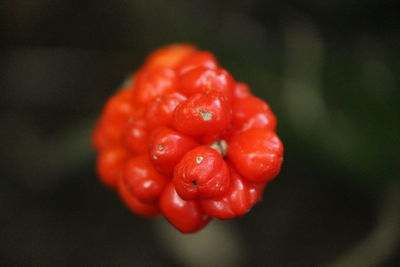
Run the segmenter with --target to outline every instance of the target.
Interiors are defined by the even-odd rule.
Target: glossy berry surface
[[[229,187],[230,181],[230,176],[227,164],[219,152],[208,146],[199,146],[190,151],[185,154],[175,168],[173,176],[173,183],[179,196],[185,200],[194,199],[202,199],[213,198],[221,196],[226,192]]]
[[[149,55],[144,64],[132,77],[131,82],[120,90],[106,102],[92,136],[92,144],[98,153],[97,164],[97,172],[102,182],[107,186],[116,190],[122,201],[132,212],[147,217],[164,216],[175,228],[184,233],[192,233],[200,230],[212,219],[232,219],[243,215],[262,199],[265,186],[279,174],[283,160],[283,145],[276,133],[277,120],[269,105],[263,100],[252,95],[250,88],[244,83],[236,81],[228,71],[222,68],[213,54],[207,51],[200,51],[190,44],[175,44],[160,48]]]

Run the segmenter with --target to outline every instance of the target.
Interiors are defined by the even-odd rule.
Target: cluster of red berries
[[[276,119],[267,103],[252,95],[247,85],[234,80],[227,70],[222,69],[212,53],[197,50],[193,45],[177,44],[160,48],[152,53],[146,60],[144,66],[135,73],[131,82],[111,97],[105,105],[92,137],[94,146],[98,152],[97,171],[104,184],[117,190],[122,200],[133,212],[148,217],[154,217],[161,214],[180,231],[185,233],[196,232],[207,224],[211,218],[230,219],[245,214],[261,198],[266,184],[278,175],[283,159],[283,145],[275,132]]]

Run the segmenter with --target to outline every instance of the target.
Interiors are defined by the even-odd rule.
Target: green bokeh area
[[[0,2],[0,86],[2,94],[0,120],[0,266],[9,266],[262,266],[400,266],[400,161],[400,54],[399,17],[395,9],[395,1],[256,1],[190,1],[132,0],[98,1],[36,0]],[[202,234],[184,238],[161,220],[147,220],[130,213],[121,203],[115,193],[101,185],[94,170],[96,156],[90,144],[90,135],[103,104],[135,69],[139,68],[149,52],[163,45],[176,42],[187,42],[214,53],[223,67],[230,71],[236,80],[247,83],[255,95],[268,102],[278,119],[278,133],[285,146],[285,159],[281,174],[266,188],[263,201],[244,217],[235,220],[212,223]]]

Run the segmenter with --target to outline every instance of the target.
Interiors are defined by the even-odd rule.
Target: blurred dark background
[[[336,1],[288,0],[277,1],[147,0],[1,0],[0,5],[0,156],[0,266],[214,266],[400,266],[400,183],[399,176],[400,92],[399,88],[400,66],[400,23],[394,1]],[[285,145],[285,161],[281,175],[266,189],[263,202],[242,218],[232,221],[214,222],[198,235],[182,236],[161,220],[147,220],[130,213],[120,202],[117,196],[98,182],[94,171],[95,155],[90,146],[90,133],[104,101],[115,91],[130,72],[139,67],[149,52],[165,44],[183,41],[192,43],[204,50],[212,51],[237,80],[248,83],[256,95],[269,102],[279,120],[278,131]]]

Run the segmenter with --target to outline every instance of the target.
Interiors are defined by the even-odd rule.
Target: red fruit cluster
[[[261,198],[266,184],[277,176],[280,170],[283,158],[283,145],[275,132],[276,119],[268,104],[253,95],[244,83],[236,82],[228,71],[220,67],[215,57],[209,52],[199,51],[193,46],[185,44],[178,44],[164,47],[157,50],[148,57],[144,65],[132,78],[132,82],[109,99],[105,105],[92,137],[93,143],[98,152],[97,171],[104,184],[117,190],[122,200],[133,212],[148,217],[162,215],[181,232],[188,233],[197,231],[206,225],[211,218],[228,219],[243,215]]]

